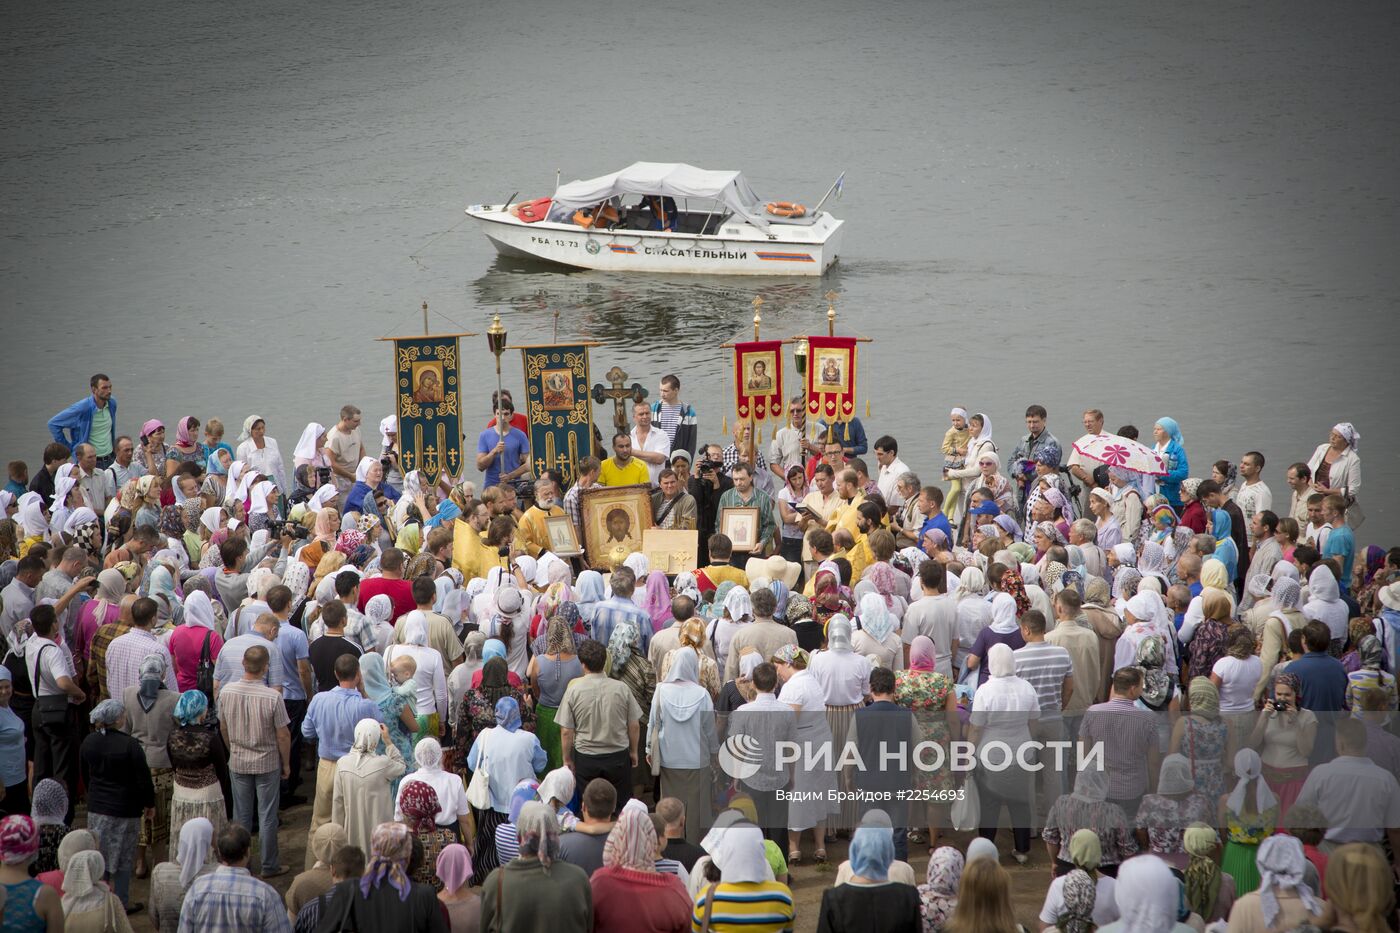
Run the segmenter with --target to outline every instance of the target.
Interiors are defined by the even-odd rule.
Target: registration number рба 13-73
[[[574,248],[580,247],[580,241],[570,239],[545,237],[532,235],[530,239],[533,244],[563,246]]]

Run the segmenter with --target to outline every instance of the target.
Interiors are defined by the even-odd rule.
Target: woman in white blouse
[[[1231,759],[1242,743],[1244,734],[1253,726],[1255,709],[1254,692],[1263,670],[1263,662],[1255,652],[1255,639],[1247,628],[1240,628],[1230,638],[1226,654],[1213,665],[1209,678],[1217,687],[1220,699],[1220,712],[1229,729],[1227,755]]]
[[[989,679],[974,693],[969,738],[980,750],[993,742],[1003,742],[1013,750],[1030,741],[1029,721],[1039,718],[1039,702],[1034,687],[1016,674],[1013,650],[1007,644],[994,644],[988,652]],[[1029,859],[1033,790],[1029,772],[1014,765],[999,771],[979,770],[976,776],[982,814],[979,834],[994,842],[1003,805],[1009,812],[1013,829],[1014,855],[1018,863],[1025,864]]]
[[[1347,522],[1353,527],[1358,527],[1364,519],[1355,501],[1361,487],[1361,467],[1357,450],[1361,437],[1351,423],[1338,423],[1332,428],[1327,442],[1318,446],[1308,463],[1313,479],[1314,491],[1325,494],[1335,493],[1348,498]]]
[[[245,420],[242,433],[238,437],[239,445],[236,451],[236,459],[243,462],[249,468],[274,480],[279,490],[284,494],[294,491],[289,488],[280,449],[276,440],[266,435],[266,424],[261,416],[253,415]]]
[[[770,658],[782,685],[777,699],[792,709],[796,716],[796,729],[792,739],[802,747],[818,749],[831,741],[831,731],[827,721],[825,690],[808,669],[809,654],[795,645],[785,645]],[[788,863],[800,864],[800,839],[803,831],[812,828],[816,847],[815,855],[817,862],[826,862],[826,851],[824,846],[826,821],[831,814],[839,811],[839,806],[832,800],[837,789],[836,774],[830,767],[806,766],[800,760],[794,771],[792,788],[795,796],[788,806]]]

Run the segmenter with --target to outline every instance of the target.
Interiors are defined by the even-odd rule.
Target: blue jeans
[[[265,873],[278,869],[278,817],[280,794],[280,769],[260,774],[230,773],[234,800],[234,819],[251,832],[260,836],[260,872]],[[255,808],[257,817],[255,823],[254,816]]]

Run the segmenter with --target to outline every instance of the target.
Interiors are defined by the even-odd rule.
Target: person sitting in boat
[[[649,217],[643,229],[666,232],[671,232],[677,215],[677,208],[674,199],[668,196],[649,195],[644,197],[641,207],[647,211]]]
[[[598,227],[610,229],[618,223],[620,219],[619,211],[605,200],[593,208],[582,208],[574,213],[573,220],[576,224],[587,229]]]

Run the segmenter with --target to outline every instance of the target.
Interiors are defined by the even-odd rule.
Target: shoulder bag
[[[196,689],[205,694],[207,699],[213,701],[215,662],[211,653],[211,647],[212,631],[206,631],[195,673]]]
[[[40,682],[40,663],[43,651],[54,646],[45,644],[36,655],[32,679],[36,696],[33,714],[33,723],[48,728],[61,727],[68,722],[69,699],[66,693],[55,695],[39,696]]]
[[[469,804],[479,810],[489,809],[491,802],[490,796],[489,757],[487,749],[487,743],[483,737],[481,748],[481,755],[466,791],[467,800]]]

